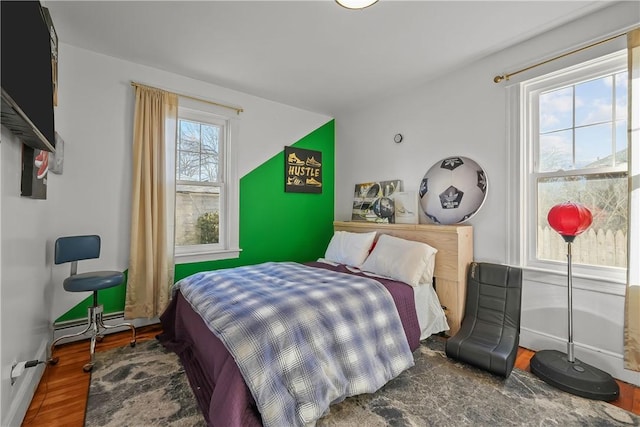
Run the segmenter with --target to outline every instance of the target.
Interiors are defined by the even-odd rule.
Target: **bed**
[[[327,250],[327,255],[339,231],[359,238],[374,234],[377,241],[363,265],[383,250],[379,237],[384,235],[426,243],[437,249],[432,275],[435,285],[420,283],[422,276],[412,285],[355,268],[357,261],[343,264],[331,258],[303,264],[291,263],[268,263],[216,272],[203,272],[177,283],[171,303],[161,317],[164,331],[159,338],[164,345],[179,355],[201,410],[208,424],[212,426],[313,425],[328,409],[330,405],[352,395],[374,391],[414,363],[411,354],[419,345],[419,341],[432,333],[455,330],[461,307],[451,299],[452,295],[464,297],[463,274],[457,275],[459,268],[467,269],[465,263],[470,260],[471,230],[469,226],[447,226],[372,224],[337,222],[333,224],[336,232]],[[253,320],[244,321],[237,315],[251,311],[251,317],[277,317],[277,326],[261,327]],[[302,317],[289,324],[281,314],[302,311]],[[204,285],[212,282],[218,290],[215,298],[210,298]],[[293,295],[277,293],[296,281]],[[328,312],[338,312],[347,319],[332,321]],[[440,317],[433,305],[439,310],[443,298],[448,304]],[[275,329],[278,340],[261,339]],[[275,376],[273,372],[284,363],[286,371]],[[431,302],[431,308],[422,310],[420,301]],[[261,286],[271,286],[266,292]],[[325,355],[330,350],[338,354]],[[265,295],[267,300],[257,300]]]

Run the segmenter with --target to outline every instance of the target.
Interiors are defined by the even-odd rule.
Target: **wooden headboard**
[[[466,294],[466,279],[467,269],[473,258],[473,228],[469,225],[396,224],[389,224],[369,222],[350,222],[334,221],[334,231],[365,232],[375,231],[380,234],[387,234],[404,239],[424,242],[437,249],[434,274],[436,290],[441,304],[444,308],[450,328],[448,335],[454,335],[459,329],[464,313],[464,306]]]

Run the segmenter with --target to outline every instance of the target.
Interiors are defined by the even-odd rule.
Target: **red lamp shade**
[[[571,202],[563,202],[552,207],[548,214],[548,219],[549,225],[563,237],[574,237],[580,234],[588,228],[592,222],[592,214],[585,206],[579,203]]]

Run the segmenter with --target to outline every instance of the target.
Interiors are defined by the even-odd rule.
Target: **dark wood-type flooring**
[[[22,426],[50,426],[83,427],[89,386],[90,375],[83,372],[82,367],[89,359],[89,344],[86,340],[62,345],[56,348],[55,355],[59,357],[59,361],[57,365],[47,367],[30,405]],[[640,415],[640,388],[618,381],[620,388],[620,397],[612,404]],[[130,331],[126,331],[106,336],[102,342],[98,343],[96,351],[105,351],[110,349],[129,345]],[[162,331],[160,324],[137,328],[137,342],[154,339],[156,335]],[[529,361],[535,352],[520,347],[515,366],[523,370],[529,370]]]

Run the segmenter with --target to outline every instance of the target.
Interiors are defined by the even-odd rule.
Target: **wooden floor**
[[[90,374],[83,372],[82,366],[89,361],[89,341],[80,341],[57,346],[53,356],[59,357],[59,362],[55,365],[48,365],[33,398],[23,422],[22,426],[48,426],[82,427],[84,423],[84,418],[89,388]],[[105,336],[102,342],[97,343],[96,351],[104,351],[114,348],[128,346],[131,339],[131,331],[126,331]],[[162,331],[161,326],[158,324],[136,329],[137,343],[154,338]]]
[[[89,346],[88,341],[67,344],[57,347],[55,355],[59,357],[59,361],[57,365],[47,367],[23,422],[22,426],[52,426],[79,427],[83,426],[89,386],[90,375],[83,372],[82,367],[89,359]],[[620,399],[610,403],[640,415],[640,388],[618,381],[620,388]],[[130,332],[125,331],[107,336],[97,347],[96,351],[103,351],[128,345],[131,337]],[[138,342],[154,338],[161,330],[160,324],[137,329],[137,338]],[[520,347],[515,366],[523,370],[529,370],[529,362],[534,352]]]

